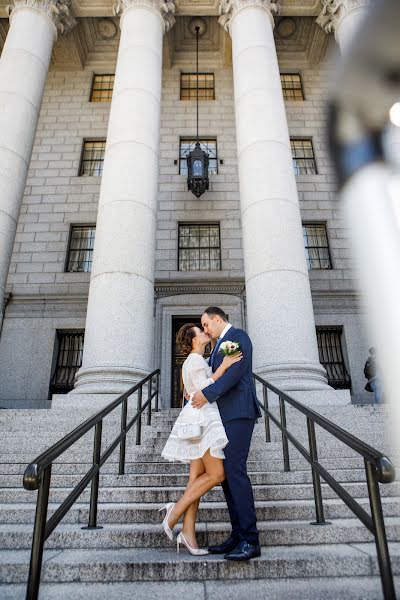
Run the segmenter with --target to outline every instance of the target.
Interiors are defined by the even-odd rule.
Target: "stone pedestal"
[[[273,33],[274,23],[272,13],[276,12],[276,4],[268,0],[233,0],[221,2],[221,15],[220,22],[231,35],[232,41],[237,142],[245,268],[248,326],[254,347],[254,371],[283,390],[329,390],[324,370],[319,361],[311,294],[303,242],[302,227],[287,122]]]
[[[76,388],[73,393],[122,393],[152,370],[154,341],[154,290],[155,220],[158,183],[158,165],[162,68],[162,48],[164,32],[173,24],[174,3],[157,0],[125,0],[116,6],[116,13],[121,12],[121,37],[118,55],[99,203],[94,253],[89,295],[85,335],[85,344],[82,367],[77,375]]]

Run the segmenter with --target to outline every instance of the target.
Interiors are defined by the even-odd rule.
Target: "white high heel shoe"
[[[180,548],[180,544],[183,544],[189,551],[192,555],[199,556],[203,556],[209,554],[208,550],[197,548],[192,548],[187,541],[184,536],[182,532],[180,532],[177,537],[177,552],[179,555]]]
[[[166,510],[166,514],[163,520],[162,524],[164,531],[169,539],[173,542],[173,533],[169,526],[168,522],[168,518],[172,510],[172,509],[175,505],[176,504],[172,502],[167,504],[158,510],[161,512],[162,510]]]

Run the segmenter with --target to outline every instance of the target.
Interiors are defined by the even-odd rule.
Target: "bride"
[[[172,530],[184,514],[182,530],[177,537],[177,552],[183,543],[193,555],[206,555],[208,551],[199,548],[196,540],[195,523],[201,496],[223,481],[225,477],[223,462],[225,456],[223,450],[228,441],[217,405],[208,403],[199,409],[192,407],[191,399],[195,392],[212,384],[223,375],[230,366],[242,359],[241,353],[225,357],[220,367],[212,375],[211,368],[204,358],[204,352],[211,339],[192,322],[182,326],[178,332],[176,340],[181,352],[187,357],[182,367],[183,383],[190,400],[180,413],[160,456],[170,461],[176,461],[190,464],[189,480],[183,496],[175,503],[168,503],[159,510],[167,510],[162,524],[165,532],[172,542],[173,538]],[[201,425],[194,439],[182,439],[178,431],[186,424],[194,424]]]

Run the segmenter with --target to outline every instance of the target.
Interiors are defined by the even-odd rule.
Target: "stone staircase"
[[[266,445],[263,420],[256,425],[248,466],[255,494],[262,549],[261,558],[242,564],[227,562],[220,556],[193,557],[183,550],[179,556],[161,529],[158,509],[162,503],[176,500],[182,493],[187,481],[187,466],[162,462],[160,453],[177,414],[177,410],[163,410],[154,416],[152,426],[148,427],[143,418],[143,444],[135,446],[133,430],[128,440],[126,476],[118,476],[117,451],[102,468],[98,524],[104,528],[93,531],[80,529],[87,524],[89,491],[85,491],[46,543],[42,573],[41,598],[169,599],[190,594],[192,600],[211,598],[235,600],[247,598],[312,600],[336,598],[378,600],[382,595],[373,538],[328,486],[323,485],[325,515],[331,526],[312,526],[315,514],[310,467],[297,451],[291,446],[291,472],[284,473],[280,435],[275,426],[271,424],[272,442]],[[26,465],[42,451],[86,418],[85,408],[69,410],[65,407],[51,410],[0,411],[0,599],[24,599],[36,495],[22,488],[22,476]],[[318,448],[320,461],[369,512],[369,507],[362,458],[317,427]],[[387,408],[348,406],[320,408],[316,410],[392,457],[387,441]],[[50,516],[91,464],[93,434],[91,431],[53,466],[49,511]],[[200,546],[221,542],[229,533],[228,517],[222,491],[219,486],[204,497],[199,510],[198,538]],[[380,486],[394,573],[400,596],[400,482]],[[305,418],[288,408],[287,415],[289,428],[307,448]],[[119,412],[106,418],[104,426],[104,449],[119,429]]]

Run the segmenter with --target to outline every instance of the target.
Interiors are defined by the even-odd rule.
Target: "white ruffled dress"
[[[229,443],[220,415],[217,403],[208,403],[199,409],[192,407],[190,399],[181,411],[173,427],[170,435],[162,451],[161,456],[168,461],[175,462],[189,463],[193,460],[201,458],[209,448],[211,456],[222,459],[226,458],[222,449]],[[186,392],[190,395],[214,383],[211,377],[212,373],[211,368],[202,356],[196,353],[190,353],[182,367],[182,375]],[[177,430],[180,423],[198,423],[201,427],[201,434],[198,438],[190,440],[178,439]]]

